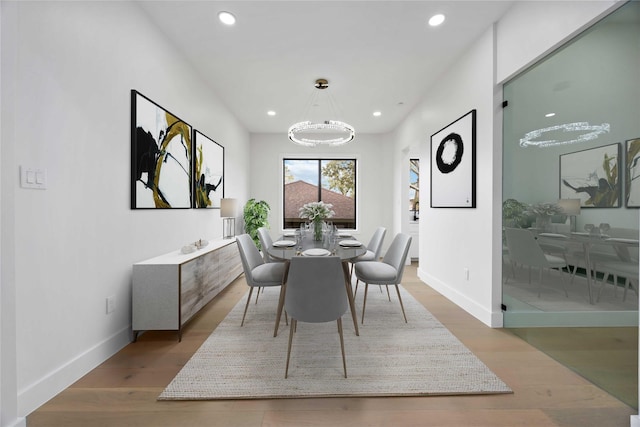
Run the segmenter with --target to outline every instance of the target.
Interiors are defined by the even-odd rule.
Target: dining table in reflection
[[[286,263],[283,281],[283,291],[280,295],[274,332],[274,337],[277,336],[283,308],[286,289],[286,283],[290,260],[296,256],[338,256],[341,261],[344,275],[346,291],[356,335],[360,335],[357,323],[357,318],[349,268],[350,261],[366,253],[367,249],[365,245],[354,239],[349,232],[332,231],[324,233],[323,239],[318,241],[314,240],[313,233],[308,230],[295,230],[287,230],[266,250],[271,257]]]

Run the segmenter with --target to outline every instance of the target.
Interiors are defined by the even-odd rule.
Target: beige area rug
[[[356,336],[349,310],[343,318],[348,378],[344,379],[339,339],[336,322],[321,324],[298,323],[298,329],[294,337],[288,379],[284,378],[289,329],[283,318],[278,336],[274,339],[273,332],[279,289],[266,289],[256,305],[252,299],[244,326],[240,327],[246,297],[239,302],[160,395],[158,400],[197,400],[364,396],[411,396],[510,393],[511,389],[490,370],[405,290],[400,289],[409,323],[404,322],[395,289],[391,288],[391,301],[374,286],[370,286],[364,325],[360,325],[360,336]],[[359,290],[356,304],[361,314],[363,292]]]

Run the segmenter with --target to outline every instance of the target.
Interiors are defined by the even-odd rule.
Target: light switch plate
[[[20,182],[22,188],[33,189],[46,189],[47,183],[47,170],[43,168],[39,168],[26,166],[20,166]]]

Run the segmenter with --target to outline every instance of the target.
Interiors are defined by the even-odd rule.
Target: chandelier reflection
[[[522,147],[534,146],[539,147],[547,147],[568,144],[580,143],[595,139],[597,139],[601,134],[610,132],[610,123],[603,123],[600,125],[591,125],[587,122],[577,122],[573,123],[562,124],[532,131],[527,133],[520,140],[519,145]],[[557,132],[558,130],[562,133],[583,132],[575,138],[535,140],[548,132]]]

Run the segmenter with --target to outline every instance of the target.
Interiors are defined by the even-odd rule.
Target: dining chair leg
[[[281,285],[281,286],[278,305],[276,317],[276,319],[274,331],[274,335],[272,336],[276,337],[278,331],[282,313],[283,310],[286,291],[286,286],[285,284]],[[286,317],[286,311],[285,313],[285,319]]]
[[[607,282],[610,274],[607,272],[606,271],[603,275],[603,277],[601,285],[598,291],[598,296],[597,294],[596,302],[599,302],[605,285]],[[615,275],[614,278],[614,287],[618,286],[617,285],[617,283],[615,280]]]
[[[261,287],[259,287],[257,291],[256,296],[255,304],[259,303],[258,302],[259,297],[261,289],[264,289]]]
[[[559,272],[562,285],[565,292],[565,296],[568,297],[568,292],[566,287],[564,273],[562,268],[559,268],[558,270]]]
[[[391,301],[390,297],[390,293],[389,290],[388,285],[385,285],[388,297],[388,300]]]
[[[638,294],[638,290],[632,279],[626,278],[625,285],[625,287],[623,295],[623,301],[627,300],[626,299],[627,290],[630,288],[632,288],[636,294],[637,296]]]
[[[297,321],[293,318],[292,317],[290,327],[290,331],[288,345],[288,349],[286,363],[285,376],[285,380],[288,376],[288,370],[292,345],[292,341],[295,329],[296,323]]]
[[[365,283],[365,288],[364,295],[363,306],[361,323],[362,325],[364,321],[365,310],[366,308],[366,302],[368,290],[368,283]]]
[[[337,320],[338,330],[340,338],[341,349],[342,355],[344,373],[344,377],[347,378],[347,373],[346,360],[344,346],[343,331],[342,324],[342,320],[343,319],[339,318]]]
[[[243,326],[245,318],[249,303],[251,299],[253,288],[254,287],[250,287],[250,289],[249,294],[247,298],[247,302],[245,306],[244,312],[241,324],[241,328]]]
[[[543,272],[543,267],[539,267],[539,277],[538,292],[538,296],[540,299],[541,293],[542,284]]]
[[[405,323],[408,323],[403,304],[400,293],[398,284],[395,285],[398,297],[401,307]]]
[[[274,336],[276,338],[279,327],[282,312],[284,307],[284,303],[286,291],[286,285],[288,278],[288,274],[290,265],[290,261],[286,261],[284,270],[278,305],[274,332]],[[287,315],[285,310],[285,319],[286,321]]]

